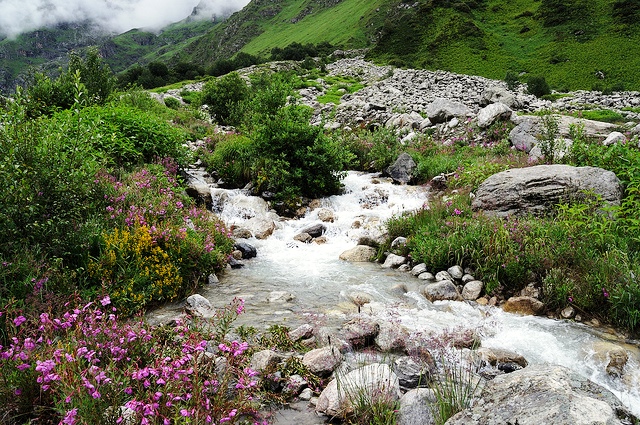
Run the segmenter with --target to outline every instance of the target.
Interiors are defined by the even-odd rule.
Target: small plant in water
[[[482,383],[480,376],[476,374],[474,365],[462,356],[462,351],[455,348],[450,344],[451,339],[446,333],[432,338],[428,344],[430,351],[436,359],[440,370],[436,377],[432,382],[431,387],[434,392],[435,400],[430,407],[436,424],[443,425],[451,417],[470,406]]]

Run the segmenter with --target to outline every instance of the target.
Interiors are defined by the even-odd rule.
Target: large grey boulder
[[[509,374],[499,376],[486,384],[474,406],[459,413],[448,420],[445,425],[502,425],[506,424],[533,425],[547,424],[562,425],[623,425],[622,419],[630,416],[617,398],[609,391],[568,369],[561,366],[536,365],[527,367]]]
[[[506,216],[514,214],[535,213],[542,213],[558,203],[580,195],[584,191],[592,191],[602,197],[604,201],[613,204],[619,204],[622,196],[622,187],[620,181],[613,172],[594,167],[576,167],[555,164],[557,165],[542,165],[524,168],[508,170],[492,175],[479,186],[472,204],[473,210],[481,210],[489,215]]]
[[[426,112],[429,119],[433,124],[448,122],[452,117],[465,118],[473,115],[472,110],[463,103],[442,98],[436,98],[433,102],[427,105]]]
[[[395,183],[403,184],[407,184],[412,180],[414,172],[417,166],[413,158],[406,152],[399,155],[395,162],[385,170],[385,173],[391,177]]]
[[[185,308],[186,313],[194,317],[212,318],[215,314],[215,310],[211,304],[208,299],[199,294],[195,294],[190,296],[186,299]]]
[[[502,103],[498,102],[499,103],[493,103],[483,108],[478,112],[477,119],[477,124],[479,128],[486,128],[490,126],[496,122],[502,120],[508,120],[512,114],[512,110],[506,105]]]
[[[316,405],[316,411],[331,417],[344,416],[354,411],[352,401],[366,396],[373,402],[377,396],[391,401],[400,399],[400,391],[398,378],[387,364],[376,363],[354,370],[331,381],[321,394]]]
[[[339,349],[333,346],[327,346],[321,348],[315,349],[308,352],[304,355],[302,362],[309,370],[311,372],[321,377],[330,375],[343,360],[343,356]]]
[[[509,135],[509,139],[512,145],[518,150],[529,153],[538,141],[536,136],[538,131],[537,127],[539,119],[538,117],[528,117],[525,119],[521,120],[519,124],[510,131]]]
[[[485,106],[490,104],[499,102],[504,104],[510,108],[518,107],[518,103],[515,95],[510,91],[504,88],[496,86],[488,86],[483,92],[481,96],[480,103],[481,106]]]

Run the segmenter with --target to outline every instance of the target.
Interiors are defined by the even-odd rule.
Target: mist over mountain
[[[98,28],[110,33],[122,33],[133,28],[158,29],[191,15],[196,18],[207,19],[214,15],[227,15],[245,6],[250,0],[28,0],[0,0],[0,38],[8,37],[12,38],[26,32],[45,27],[51,27],[61,23],[78,22],[90,22]]]

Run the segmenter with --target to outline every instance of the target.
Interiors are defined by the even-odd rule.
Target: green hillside
[[[385,0],[338,0],[254,0],[242,10],[204,36],[191,43],[179,56],[208,66],[218,59],[228,58],[240,51],[267,57],[273,47],[284,47],[294,42],[305,44],[327,42],[346,49],[370,47],[368,58],[377,62],[417,68],[440,69],[503,79],[508,71],[544,76],[553,88],[560,90],[587,89],[640,89],[640,18],[640,0],[605,0],[564,2],[557,0],[442,0],[393,1]]]
[[[115,72],[124,70],[137,63],[147,63],[159,60],[167,61],[183,49],[190,43],[199,38],[220,21],[207,20],[185,20],[168,26],[159,33],[154,33],[135,29],[109,39],[100,46],[107,62]]]
[[[545,76],[553,88],[560,90],[622,88],[640,89],[640,32],[635,20],[629,20],[628,15],[635,13],[632,5],[640,2],[611,0],[562,2],[555,0],[530,1],[526,0],[487,0],[472,2],[449,2],[449,7],[435,6],[436,2],[424,1],[414,8],[397,10],[387,18],[381,36],[369,55],[372,59],[409,66],[446,70],[503,79],[507,71]]]
[[[217,24],[219,20],[199,20],[187,19],[170,25],[157,33],[135,29],[119,35],[107,35],[94,30],[91,23],[60,24],[52,28],[45,28],[23,34],[13,39],[0,40],[0,92],[12,92],[17,82],[21,83],[32,69],[35,69],[55,74],[65,65],[70,51],[83,49],[89,46],[97,46],[105,61],[114,72],[120,72],[136,64],[144,64],[155,61],[162,60],[167,62],[190,43],[200,37]]]

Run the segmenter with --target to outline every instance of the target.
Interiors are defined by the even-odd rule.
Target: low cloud
[[[170,23],[179,21],[190,15],[197,5],[200,11],[199,17],[227,14],[242,9],[250,0],[0,0],[0,36],[13,37],[25,32],[62,23],[88,21],[107,31],[120,33],[136,28],[158,29]]]

